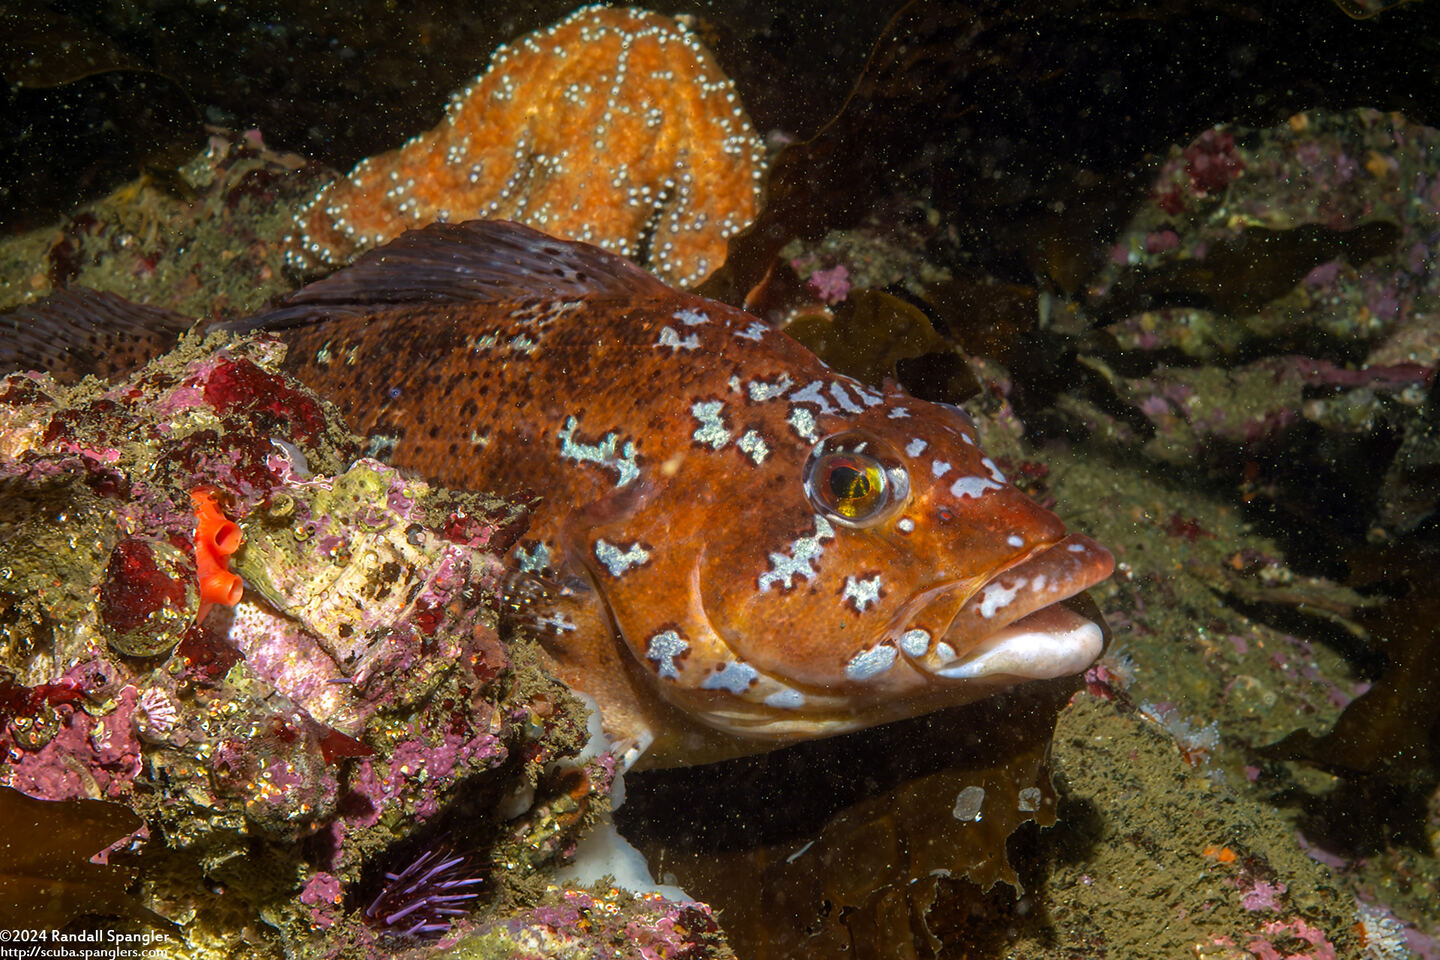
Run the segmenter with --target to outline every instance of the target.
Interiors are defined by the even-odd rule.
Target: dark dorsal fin
[[[487,303],[611,297],[659,296],[673,291],[622,257],[588,244],[556,239],[515,222],[474,220],[461,223],[436,223],[407,233],[359,258],[354,264],[304,288],[284,300],[278,308],[255,317],[224,325],[231,329],[283,329],[324,317],[361,315],[401,305],[452,302]]]
[[[132,371],[173,348],[181,334],[193,324],[192,319],[165,309],[134,303],[114,294],[82,288],[57,290],[45,300],[21,307],[0,318],[0,375],[20,370],[45,370],[62,383],[75,383],[89,373],[107,379]]]

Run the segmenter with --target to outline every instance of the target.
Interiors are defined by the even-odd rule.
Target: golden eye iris
[[[820,484],[831,495],[825,498],[833,511],[848,519],[863,520],[875,512],[885,501],[885,484],[884,475],[878,464],[871,460],[845,454],[832,454],[819,465]]]
[[[802,478],[804,490],[811,504],[825,516],[846,526],[861,527],[873,525],[893,515],[908,497],[908,479],[903,467],[883,443],[857,431],[829,436],[816,445],[805,465]]]

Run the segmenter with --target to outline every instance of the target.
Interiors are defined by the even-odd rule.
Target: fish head
[[[884,392],[830,372],[805,387],[789,375],[776,381],[791,389],[765,403],[749,402],[766,391],[731,388],[731,400],[698,400],[692,409],[698,439],[659,465],[664,490],[653,490],[644,508],[591,535],[608,549],[593,552],[595,577],[632,659],[671,704],[713,728],[770,743],[833,735],[972,701],[1026,680],[1072,675],[1084,670],[1103,649],[1103,625],[1062,603],[1109,576],[1114,560],[1105,548],[1082,534],[1069,534],[1059,518],[1023,494],[981,450],[972,422],[958,408],[919,400],[889,386]],[[626,553],[642,543],[647,563],[617,577]]]

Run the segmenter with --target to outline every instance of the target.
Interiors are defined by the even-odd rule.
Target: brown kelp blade
[[[80,915],[140,916],[126,889],[136,876],[134,869],[91,862],[91,857],[142,827],[142,820],[122,804],[90,799],[48,801],[32,798],[7,786],[0,791],[0,906],[0,927],[55,930]]]

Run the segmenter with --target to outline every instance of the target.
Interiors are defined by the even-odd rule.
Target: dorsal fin
[[[91,373],[107,380],[137,368],[174,347],[180,335],[194,323],[192,319],[166,309],[131,302],[114,294],[82,288],[59,289],[44,300],[21,307],[0,318],[0,374],[29,369],[49,371],[61,383],[74,383]]]
[[[223,326],[233,329],[283,329],[323,317],[365,314],[399,305],[450,302],[492,303],[507,301],[540,301],[575,298],[659,296],[672,290],[622,257],[588,244],[556,239],[515,222],[474,220],[461,223],[437,223],[405,233],[388,244],[364,254],[354,264],[291,295],[276,310]]]

